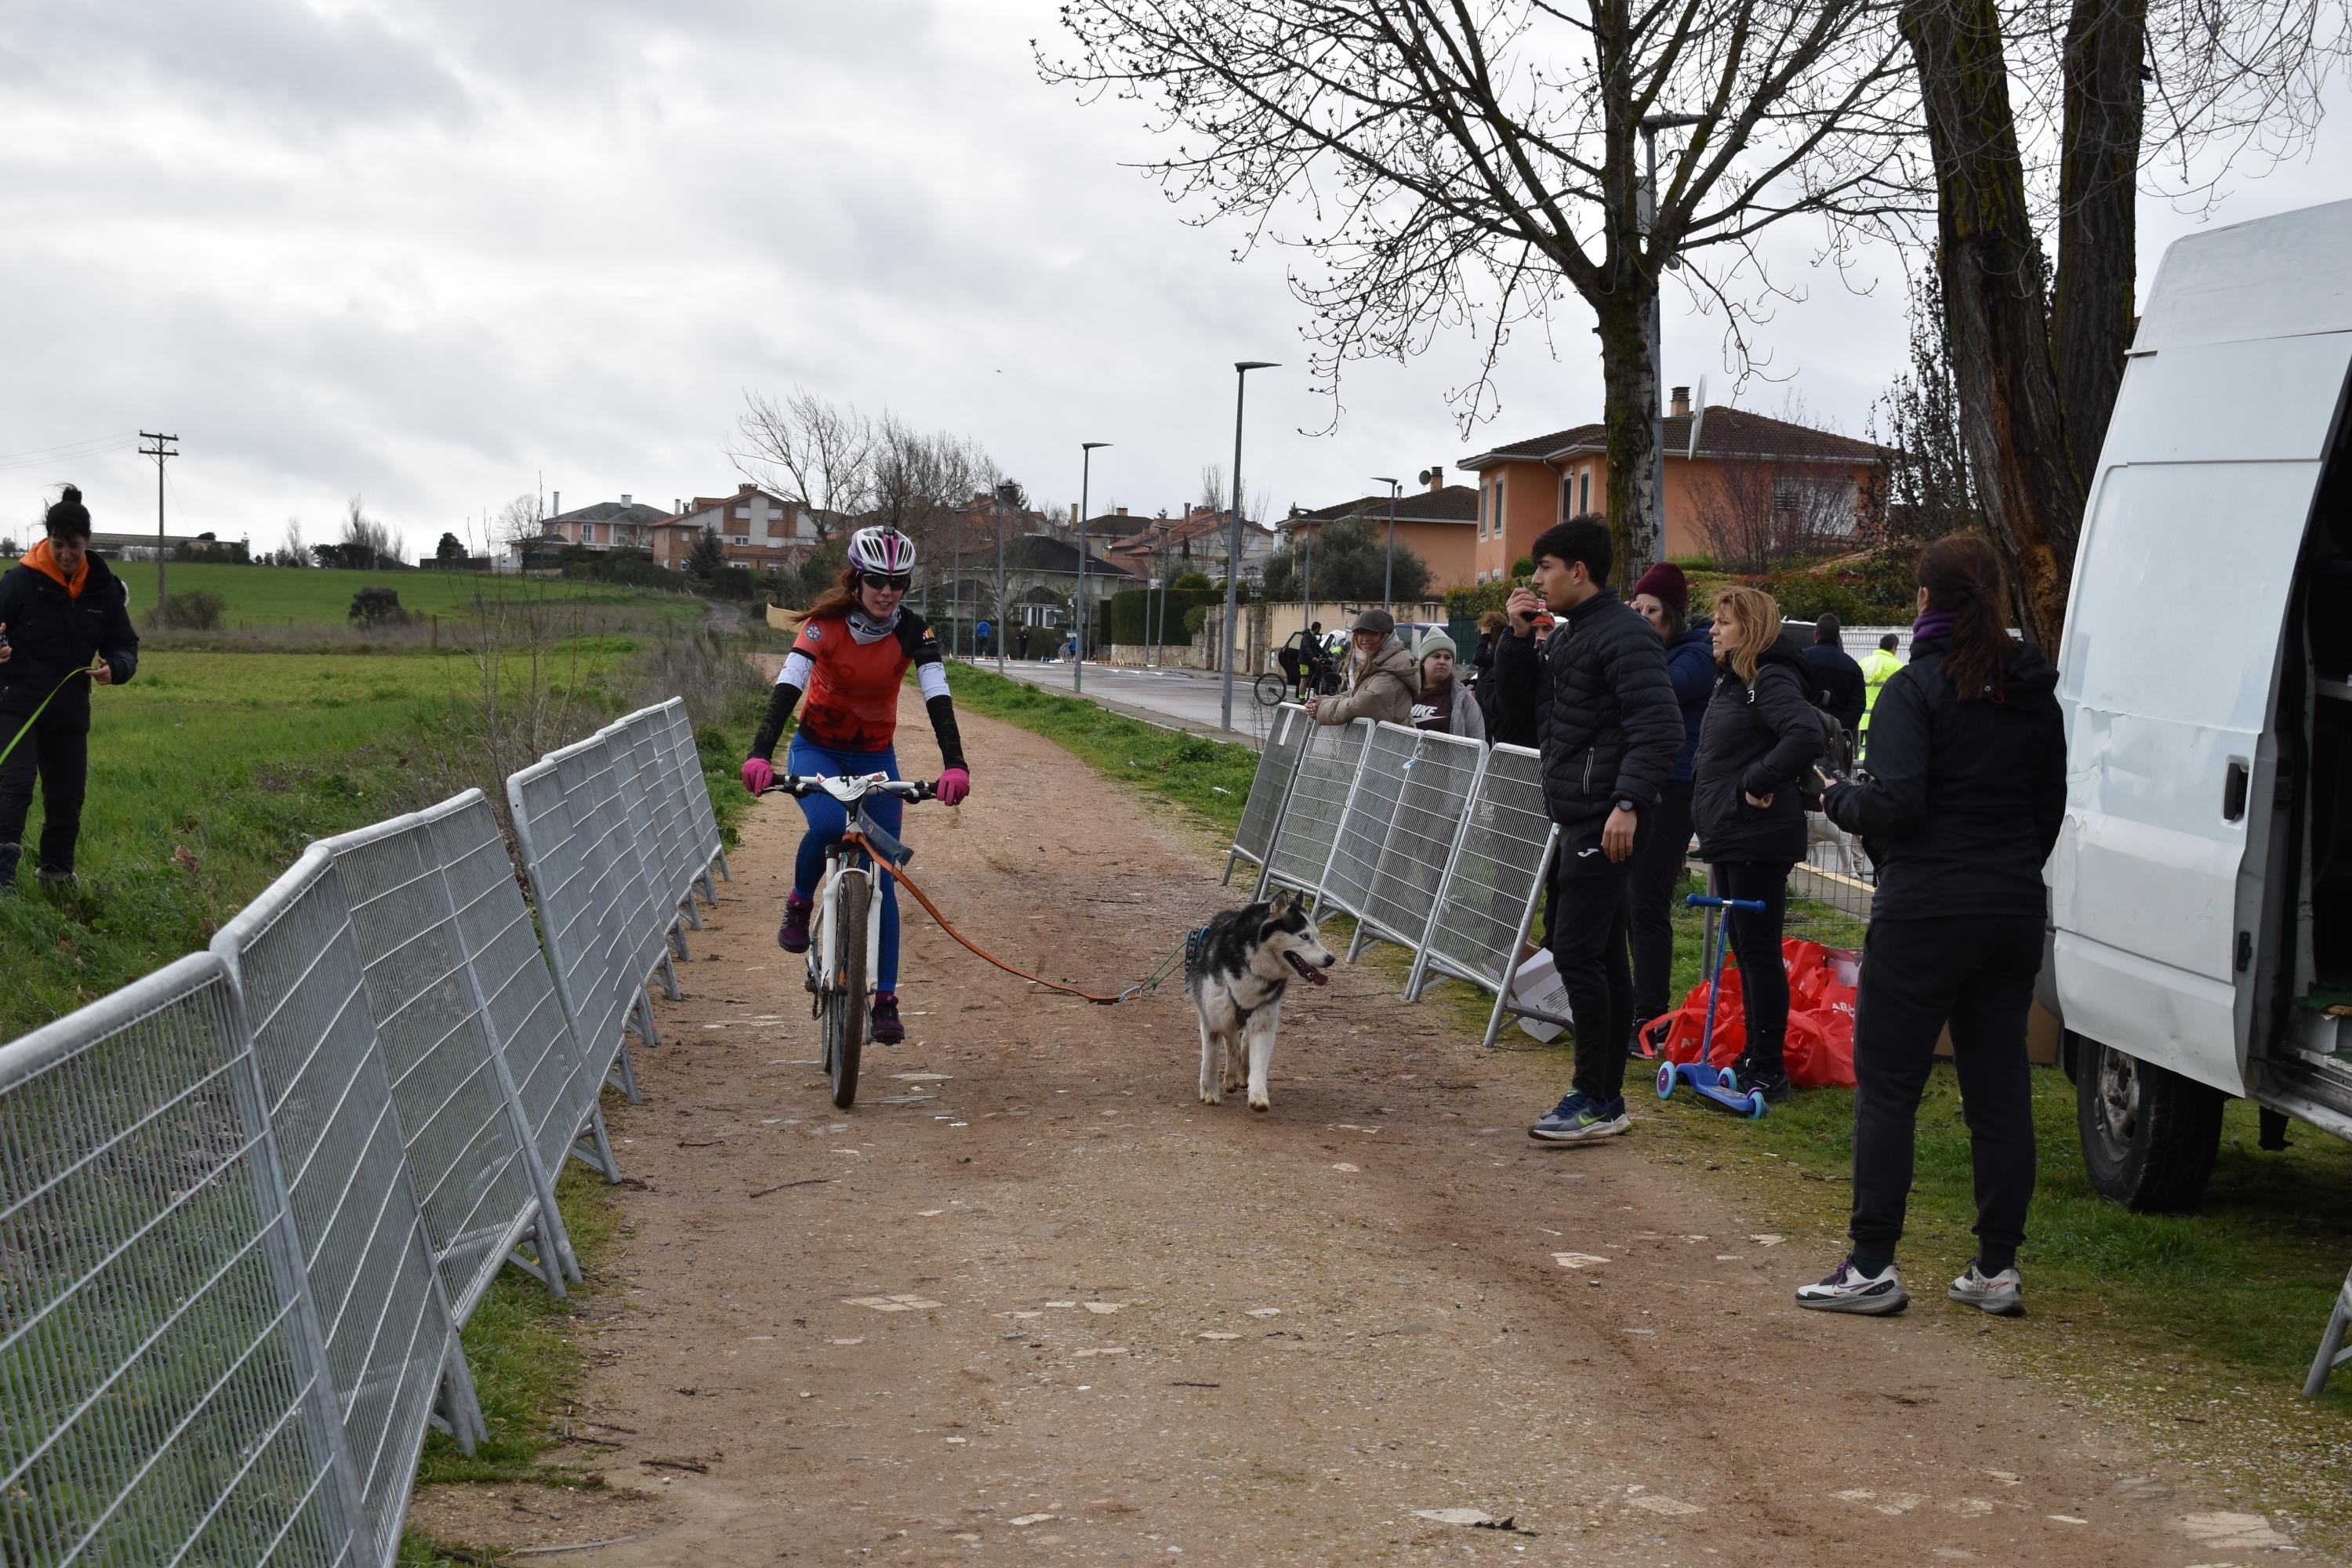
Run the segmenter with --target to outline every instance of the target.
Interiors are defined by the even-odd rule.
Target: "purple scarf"
[[[1914,640],[1949,636],[1957,623],[1957,616],[1954,612],[1930,610],[1920,615],[1916,621],[1913,630]]]

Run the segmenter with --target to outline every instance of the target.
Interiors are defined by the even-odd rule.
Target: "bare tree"
[[[542,536],[547,515],[544,505],[536,492],[517,495],[502,508],[492,524],[493,537],[497,542],[511,545],[520,545]]]
[[[404,537],[364,511],[362,497],[355,495],[349,499],[341,541],[346,563],[355,565],[363,561],[379,569],[386,563],[404,564]]]
[[[1515,327],[1547,326],[1570,291],[1595,313],[1605,386],[1610,510],[1629,572],[1657,557],[1653,426],[1660,379],[1648,336],[1652,303],[1669,267],[1704,308],[1723,310],[1731,350],[1746,364],[1755,301],[1777,291],[1754,247],[1764,228],[1797,214],[1822,221],[1832,257],[1864,237],[1904,237],[1917,208],[1895,0],[1074,0],[1061,9],[1075,56],[1038,60],[1046,79],[1151,105],[1160,129],[1185,140],[1154,172],[1203,222],[1232,216],[1247,226],[1244,251],[1263,237],[1307,248],[1315,261],[1293,289],[1311,311],[1317,381],[1336,398],[1341,364],[1356,357],[1405,358],[1442,329],[1468,325],[1484,340],[1480,374],[1451,395],[1465,428],[1494,411],[1493,367]],[[1658,190],[1645,179],[1644,131],[1669,136]]]
[[[736,468],[757,485],[805,508],[821,542],[830,540],[845,516],[864,510],[869,503],[878,443],[876,425],[849,404],[837,405],[800,386],[781,403],[757,393],[746,392],[746,408],[737,423],[742,444],[730,453]]]
[[[1889,455],[1872,504],[1865,507],[1874,543],[1912,548],[1957,531],[1984,530],[1984,520],[1977,500],[1961,426],[1958,396],[1948,355],[1939,280],[1931,268],[1914,279],[1909,309],[1909,365],[1881,398],[1873,417],[1874,439],[1882,420]]]
[[[1709,471],[1696,487],[1697,528],[1720,566],[1728,571],[1762,574],[1848,543],[1855,531],[1858,500],[1855,488],[1846,478],[1824,479],[1819,468],[1767,462],[1723,461],[1708,465]]]
[[[2179,170],[2179,188],[2212,195],[2222,172],[2243,160],[2281,157],[2305,144],[2318,118],[2320,84],[2352,40],[2340,0],[1904,0],[1900,25],[1912,54],[1937,195],[1937,264],[1964,440],[1987,527],[2011,566],[2019,618],[2030,637],[2053,649],[2061,635],[2085,496],[2116,396],[2135,316],[2136,203],[2141,169],[2159,163]],[[2054,222],[2058,249],[2053,272],[2036,223]]]
[[[923,433],[887,411],[876,425],[870,497],[872,520],[905,531],[917,543],[919,570],[945,580],[945,564],[956,545],[956,510],[991,484],[996,468],[976,443],[945,433]]]

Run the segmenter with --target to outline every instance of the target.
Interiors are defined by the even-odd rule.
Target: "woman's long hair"
[[[861,574],[858,568],[852,566],[845,569],[838,581],[827,588],[806,611],[798,613],[794,625],[796,628],[816,619],[846,616],[851,611],[862,608],[859,591]]]
[[[1952,615],[1951,647],[1943,662],[1958,700],[1977,697],[2000,679],[2011,657],[2012,646],[2006,628],[2005,594],[2000,563],[1990,544],[1973,534],[1955,534],[1935,542],[1923,552],[1916,573],[1917,584],[1927,591],[1928,611]]]
[[[1782,634],[1781,616],[1776,598],[1762,590],[1737,584],[1718,591],[1712,611],[1718,624],[1727,615],[1739,626],[1739,640],[1728,650],[1727,661],[1743,684],[1753,687],[1761,656]]]

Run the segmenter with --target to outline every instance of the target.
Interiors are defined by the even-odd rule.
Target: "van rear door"
[[[2352,203],[2179,241],[2167,255],[2114,412],[2078,553],[2061,665],[2069,746],[2068,812],[2051,868],[2057,983],[2066,1025],[2092,1039],[2232,1093],[2243,1093],[2275,767],[2273,718],[2290,591],[2352,355],[2339,271],[2352,232]],[[2332,277],[2302,300],[2340,330],[2293,333],[2280,310],[2303,269],[2324,267]]]

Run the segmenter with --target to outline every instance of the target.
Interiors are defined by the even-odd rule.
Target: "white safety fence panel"
[[[1360,910],[1365,929],[1371,934],[1416,949],[1423,941],[1474,785],[1479,777],[1487,749],[1475,739],[1420,731],[1414,753],[1405,763],[1396,812]]]
[[[1418,997],[1431,970],[1472,982],[1500,994],[1515,973],[1531,910],[1539,904],[1555,831],[1544,802],[1539,757],[1533,749],[1506,745],[1493,747],[1465,812],[1466,821],[1426,936],[1410,994]]]
[[[1244,858],[1259,867],[1265,865],[1290,793],[1306,737],[1315,723],[1297,704],[1284,703],[1276,711],[1232,845],[1225,873],[1229,881],[1235,858]]]
[[[391,1088],[370,1014],[365,973],[341,880],[324,846],[313,845],[289,870],[226,926],[212,946],[237,983],[310,1288],[323,1333],[329,1372],[358,1482],[369,1562],[388,1563],[396,1546],[423,1436],[446,1375],[453,1422],[466,1436],[479,1426],[450,1305],[443,1289],[407,1163]]]
[[[1341,816],[1374,724],[1360,718],[1343,726],[1316,725],[1304,737],[1298,770],[1258,885],[1260,898],[1270,885],[1282,885],[1310,893],[1321,885],[1336,841]]]
[[[1318,891],[1318,909],[1335,908],[1360,920],[1368,906],[1371,885],[1398,811],[1409,764],[1420,750],[1418,731],[1385,721],[1375,726],[1366,742],[1352,789],[1345,802],[1328,860]]]
[[[690,720],[681,699],[673,699],[664,705],[669,715],[671,752],[684,784],[692,853],[706,898],[715,903],[715,891],[708,874],[715,863],[721,877],[730,879],[719,835]]]
[[[478,982],[488,1022],[505,1059],[530,1143],[550,1180],[561,1172],[575,1140],[601,1120],[598,1108],[604,1071],[590,1065],[575,1043],[491,806],[477,791],[467,791],[433,825],[456,908],[457,927]]]
[[[667,955],[667,933],[677,913],[667,896],[664,871],[657,864],[652,821],[654,803],[641,773],[633,737],[624,721],[599,731],[611,761],[614,786],[606,809],[614,815],[614,855],[623,869],[621,887],[624,925],[631,935],[633,1000]],[[667,989],[675,997],[673,982]]]
[[[561,1289],[562,1247],[548,1251],[558,1226],[551,1183],[530,1144],[464,942],[436,829],[440,820],[481,802],[477,791],[454,801],[323,842],[342,880],[365,973],[368,998],[426,1227],[456,1316],[465,1322],[507,1257],[529,1235],[539,1237],[546,1281]]]
[[[619,1058],[628,1011],[643,990],[633,973],[635,942],[625,921],[636,873],[633,847],[620,837],[617,814],[610,808],[615,786],[609,747],[600,736],[565,747],[510,776],[507,786],[515,830],[557,987],[589,1085],[600,1085]],[[595,1089],[579,1086],[592,1104]]]
[[[636,758],[652,838],[652,853],[662,906],[674,922],[682,906],[690,906],[696,846],[690,828],[691,808],[686,797],[684,780],[670,742],[670,721],[665,706],[639,710],[621,721]]]
[[[0,1561],[12,1564],[273,1564],[294,1568],[356,1563],[356,1494],[259,1092],[252,1050],[220,960],[208,953],[189,956],[0,1049]]]

